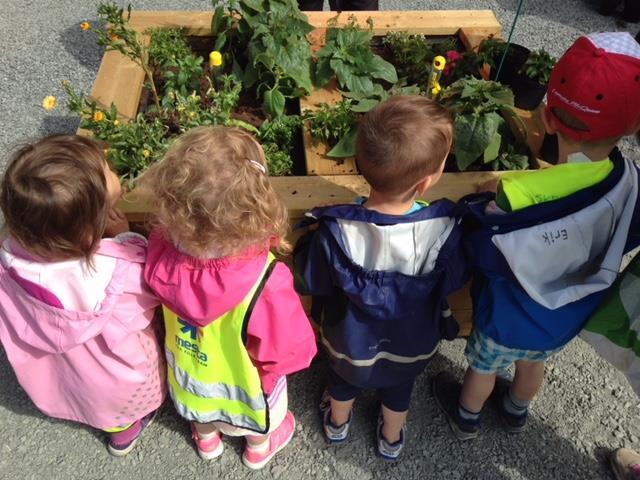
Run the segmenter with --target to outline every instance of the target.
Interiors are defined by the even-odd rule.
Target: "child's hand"
[[[106,238],[110,238],[114,237],[119,234],[129,231],[129,225],[128,221],[126,217],[122,211],[116,207],[113,207],[109,212],[107,225],[105,229],[104,236]]]
[[[498,184],[500,180],[499,177],[495,177],[479,185],[479,186],[477,190],[478,193],[485,192],[497,192],[497,190]]]

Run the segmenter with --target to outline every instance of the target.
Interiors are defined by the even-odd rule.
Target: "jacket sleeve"
[[[254,307],[247,330],[247,350],[260,373],[265,390],[269,392],[277,380],[282,376],[307,368],[317,351],[315,336],[298,296],[293,287],[293,280],[290,270],[285,264],[278,262],[275,267]]]
[[[331,252],[322,225],[318,228],[309,230],[297,241],[293,254],[294,260],[295,286],[296,291],[302,295],[323,296],[327,296],[331,294],[333,290],[333,283],[331,277]]]

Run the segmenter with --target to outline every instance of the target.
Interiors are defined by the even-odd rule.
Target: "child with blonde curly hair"
[[[112,455],[121,456],[130,452],[141,433],[150,423],[166,396],[164,357],[158,335],[158,300],[143,280],[143,269],[146,253],[146,238],[129,231],[128,223],[116,206],[122,192],[118,177],[109,167],[102,148],[93,140],[75,135],[55,135],[24,146],[11,159],[2,181],[0,205],[5,218],[7,235],[0,245],[0,341],[21,385],[38,408],[48,416],[80,422],[108,432],[110,436],[108,449]]]
[[[260,469],[291,440],[295,427],[295,418],[288,409],[286,375],[307,368],[316,352],[314,334],[295,291],[291,271],[270,252],[271,247],[284,252],[288,247],[285,238],[288,228],[287,211],[269,181],[264,152],[256,140],[244,130],[224,127],[198,127],[178,137],[161,162],[149,168],[140,185],[150,192],[156,212],[145,277],[164,305],[169,388],[178,413],[192,423],[192,432],[200,457],[207,459],[218,457],[223,451],[221,434],[246,437],[247,444],[242,457],[244,464],[252,469]]]

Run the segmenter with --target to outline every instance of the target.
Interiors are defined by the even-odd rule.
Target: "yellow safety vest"
[[[241,303],[204,327],[197,327],[180,318],[165,306],[163,308],[166,331],[165,348],[167,359],[169,389],[177,410],[186,419],[203,423],[218,421],[264,434],[269,430],[269,412],[266,398],[258,371],[253,364],[245,346],[248,322],[255,304],[276,263],[274,256],[270,252],[263,272]]]
[[[602,181],[610,174],[614,167],[612,160],[606,159],[605,160],[586,163],[566,163],[533,172],[510,172],[503,175],[500,180],[496,201],[497,205],[505,211],[517,211],[529,206],[554,200],[568,196],[578,191],[592,186]]]

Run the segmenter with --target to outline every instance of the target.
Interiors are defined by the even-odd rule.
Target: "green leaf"
[[[263,100],[263,106],[266,112],[272,116],[277,117],[283,114],[284,110],[285,102],[285,97],[279,90],[275,89],[273,90],[269,90],[264,93]]]
[[[217,36],[217,35],[221,34],[222,27],[225,22],[225,12],[223,6],[218,6],[215,10],[212,18],[211,27],[211,32],[213,36]]]
[[[373,57],[372,62],[374,69],[372,72],[372,76],[382,79],[390,83],[396,83],[398,79],[396,70],[394,66],[377,55]]]
[[[334,158],[340,158],[351,157],[355,156],[356,150],[357,126],[354,126],[344,137],[340,139],[333,149],[327,153],[327,156]]]
[[[481,156],[494,139],[500,125],[504,121],[497,113],[490,113],[481,116],[475,115],[458,115],[454,121],[454,149],[458,166],[461,171],[465,170]]]
[[[484,151],[483,154],[483,159],[484,163],[488,163],[494,160],[498,157],[501,144],[502,140],[500,133],[496,132],[493,138],[490,143]]]
[[[380,101],[376,99],[362,99],[356,104],[351,107],[352,112],[364,113],[368,112],[380,103]]]
[[[332,79],[333,75],[333,70],[330,64],[330,57],[325,57],[323,58],[318,58],[315,71],[315,83],[316,87],[321,88],[325,86]]]
[[[262,5],[262,1],[260,0],[241,0],[240,3],[243,9],[251,9],[261,13],[265,11]]]

